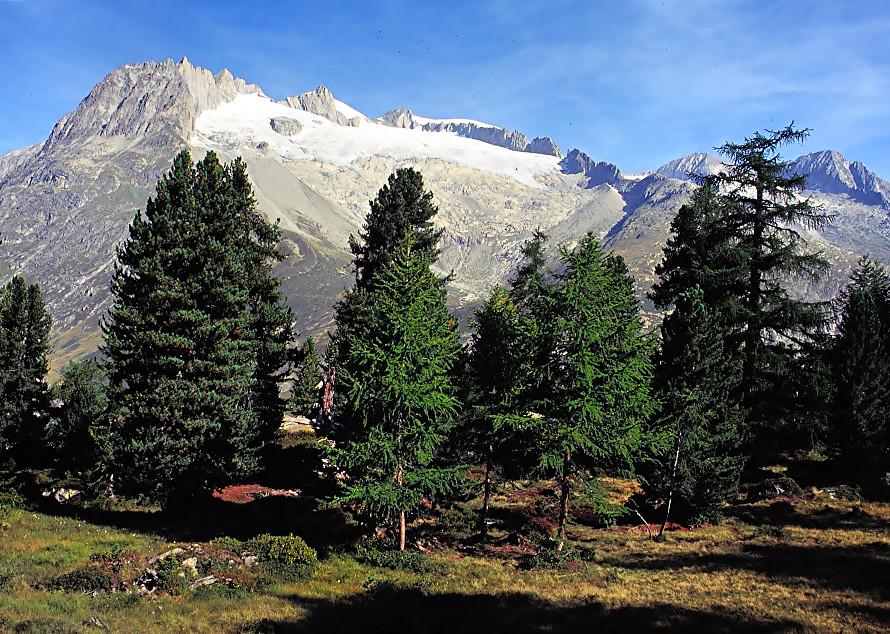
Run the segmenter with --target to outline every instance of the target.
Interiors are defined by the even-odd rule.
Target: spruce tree
[[[162,503],[223,487],[258,470],[260,448],[280,424],[284,405],[278,395],[290,338],[291,314],[283,304],[278,281],[270,274],[280,230],[266,222],[256,209],[244,163],[239,159],[223,167],[213,152],[194,165],[187,150],[176,156],[171,171],[158,183],[156,196],[148,201],[144,215],[136,213],[127,239],[117,250],[118,261],[111,287],[114,303],[103,325],[110,399],[119,408],[109,431],[110,456],[105,468],[121,492],[139,494]]]
[[[0,468],[16,468],[42,466],[48,461],[44,445],[49,408],[48,388],[44,380],[48,369],[47,358],[50,348],[49,338],[52,321],[46,309],[39,286],[35,284],[28,285],[23,278],[16,276],[0,290]]]
[[[59,404],[54,408],[48,431],[48,444],[53,451],[55,467],[61,472],[75,474],[91,474],[100,460],[107,428],[108,400],[104,389],[105,375],[102,365],[92,358],[79,362],[72,362],[63,372],[59,383],[53,386],[51,396]]]
[[[479,522],[481,538],[485,539],[487,532],[489,505],[495,469],[499,466],[515,471],[517,459],[523,449],[518,430],[512,429],[508,422],[515,409],[520,391],[527,372],[527,361],[521,353],[520,322],[518,312],[507,291],[499,286],[494,288],[483,306],[475,310],[471,323],[474,329],[471,342],[468,369],[469,396],[468,400],[469,412],[468,419],[459,431],[463,445],[484,465],[483,500]]]
[[[666,247],[664,261],[655,271],[661,276],[651,295],[657,306],[665,309],[675,304],[680,294],[699,287],[707,308],[721,324],[725,355],[739,360],[742,368],[735,394],[746,414],[745,426],[763,431],[787,418],[800,404],[783,390],[799,371],[804,346],[814,338],[825,322],[823,306],[794,299],[783,285],[791,277],[816,282],[828,265],[820,254],[809,252],[798,227],[813,229],[823,228],[832,217],[799,196],[805,185],[806,176],[791,173],[790,165],[778,153],[783,145],[803,140],[808,132],[789,126],[781,130],[755,134],[741,143],[728,143],[717,149],[727,160],[721,173],[703,180],[691,203],[683,207],[672,225],[672,237]]]
[[[459,467],[441,465],[436,462],[457,408],[450,375],[459,351],[456,321],[448,312],[442,282],[430,269],[429,249],[414,250],[414,236],[407,232],[386,263],[376,269],[373,286],[367,291],[354,288],[352,292],[368,292],[374,301],[368,302],[365,320],[338,334],[347,352],[339,357],[338,386],[344,401],[336,416],[349,433],[338,440],[334,460],[349,475],[341,502],[358,505],[377,522],[399,522],[399,549],[405,549],[407,515],[420,507],[424,499],[447,494],[454,488],[463,470]]]
[[[732,395],[740,380],[741,364],[725,354],[721,319],[707,304],[700,289],[696,287],[679,295],[675,308],[661,324],[662,344],[656,358],[655,391],[659,406],[654,419],[666,442],[646,475],[645,488],[648,495],[664,502],[665,511],[659,536],[663,534],[671,514],[678,506],[681,519],[708,522],[717,520],[725,503],[735,498],[744,461],[742,446],[744,439],[743,413]]]
[[[831,443],[847,463],[869,468],[880,467],[883,473],[890,464],[890,359],[890,278],[883,266],[867,258],[862,258],[850,276],[850,281],[842,291],[838,300],[839,321],[832,351],[832,372],[835,385],[834,398],[831,409]]]

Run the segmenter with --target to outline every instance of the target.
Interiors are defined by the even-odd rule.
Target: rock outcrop
[[[537,137],[530,143],[525,135],[518,131],[511,132],[505,128],[464,120],[440,120],[421,118],[416,118],[410,110],[400,108],[389,111],[377,119],[377,122],[394,127],[412,129],[420,128],[427,131],[440,132],[450,132],[460,136],[477,140],[516,151],[521,151],[549,155],[562,158],[562,153],[556,144],[548,137]]]
[[[349,126],[358,126],[361,122],[361,117],[348,117],[337,108],[337,103],[329,89],[321,85],[314,90],[297,96],[290,96],[279,102],[293,108],[322,116],[340,125]]]

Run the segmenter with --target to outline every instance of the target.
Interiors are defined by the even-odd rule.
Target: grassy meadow
[[[629,517],[608,528],[579,510],[565,552],[557,556],[541,547],[557,504],[551,482],[528,482],[500,486],[492,501],[490,539],[480,545],[473,527],[478,497],[446,509],[433,508],[412,526],[410,554],[398,557],[365,537],[352,515],[320,501],[332,484],[315,473],[314,439],[306,433],[284,438],[271,454],[271,468],[249,502],[215,498],[203,507],[164,512],[124,502],[95,504],[59,503],[25,486],[24,499],[6,501],[0,545],[0,632],[217,632],[246,633],[301,632],[622,632],[675,630],[709,632],[890,632],[890,505],[831,492],[799,478],[805,494],[753,502],[742,500],[728,508],[722,525],[691,528],[672,526],[665,541],[654,541],[639,518]],[[310,574],[293,577],[265,573],[238,563],[237,546],[261,533],[299,535],[318,551],[318,562]],[[213,571],[225,582],[190,590],[185,578],[174,575],[166,590],[139,596],[133,587],[154,556],[181,547],[180,560],[198,552],[198,575]],[[91,576],[78,577],[65,589],[74,572],[101,570],[121,583],[114,592],[71,589]],[[635,491],[634,482],[613,480],[607,484],[617,500]],[[262,493],[289,490],[290,496]]]

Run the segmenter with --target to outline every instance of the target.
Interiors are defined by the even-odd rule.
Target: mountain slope
[[[2,281],[15,272],[41,284],[55,322],[56,362],[95,350],[99,319],[109,303],[108,283],[115,262],[114,250],[178,150],[189,147],[197,158],[214,149],[225,161],[241,155],[246,161],[260,209],[272,220],[280,219],[286,260],[276,267],[302,333],[322,334],[331,325],[332,305],[351,281],[347,237],[361,228],[370,200],[395,168],[411,165],[420,170],[440,207],[437,223],[444,227],[440,271],[453,274],[450,298],[455,307],[465,311],[506,278],[524,242],[536,228],[551,234],[553,244],[572,244],[589,229],[604,238],[607,246],[625,255],[639,283],[641,297],[649,286],[673,215],[693,190],[687,173],[719,169],[719,159],[703,153],[681,158],[643,176],[627,176],[616,166],[571,149],[565,156],[548,138],[533,139],[485,123],[459,119],[430,119],[399,109],[374,120],[337,99],[324,87],[276,102],[264,95],[261,89],[233,76],[169,61],[128,65],[113,71],[69,114],[61,118],[46,142],[0,157],[0,260]],[[795,168],[813,170],[811,196],[839,213],[836,224],[810,238],[840,265],[830,281],[818,289],[799,288],[801,294],[827,298],[837,289],[859,252],[890,260],[890,245],[886,203],[890,187],[859,164],[846,162],[840,155],[822,153],[799,158]]]

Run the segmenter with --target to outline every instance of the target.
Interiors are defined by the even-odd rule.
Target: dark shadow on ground
[[[745,505],[732,507],[726,510],[727,517],[734,517],[747,523],[755,525],[767,522],[784,526],[795,526],[811,529],[882,530],[887,530],[890,535],[890,524],[879,517],[875,517],[858,507],[847,510],[836,508],[826,504],[824,508],[799,512],[790,501],[775,501],[767,508]]]
[[[293,596],[293,601],[309,613],[297,624],[269,620],[248,624],[239,631],[245,634],[305,634],[319,632],[358,632],[368,634],[397,632],[407,634],[503,633],[516,634],[536,633],[629,632],[677,631],[696,632],[806,632],[804,625],[793,620],[761,621],[739,612],[702,612],[661,604],[651,606],[610,609],[595,601],[569,607],[561,606],[531,595],[516,593],[492,595],[437,594],[426,595],[416,589],[383,589],[336,601],[308,600]]]
[[[601,555],[597,563],[644,570],[671,570],[687,566],[706,572],[726,570],[747,570],[787,583],[803,582],[816,587],[840,590],[851,590],[877,596],[882,600],[890,600],[890,543],[882,541],[852,546],[801,546],[790,543],[763,544],[754,539],[740,545],[738,552],[716,554],[704,552],[670,556],[660,556],[654,553]]]

